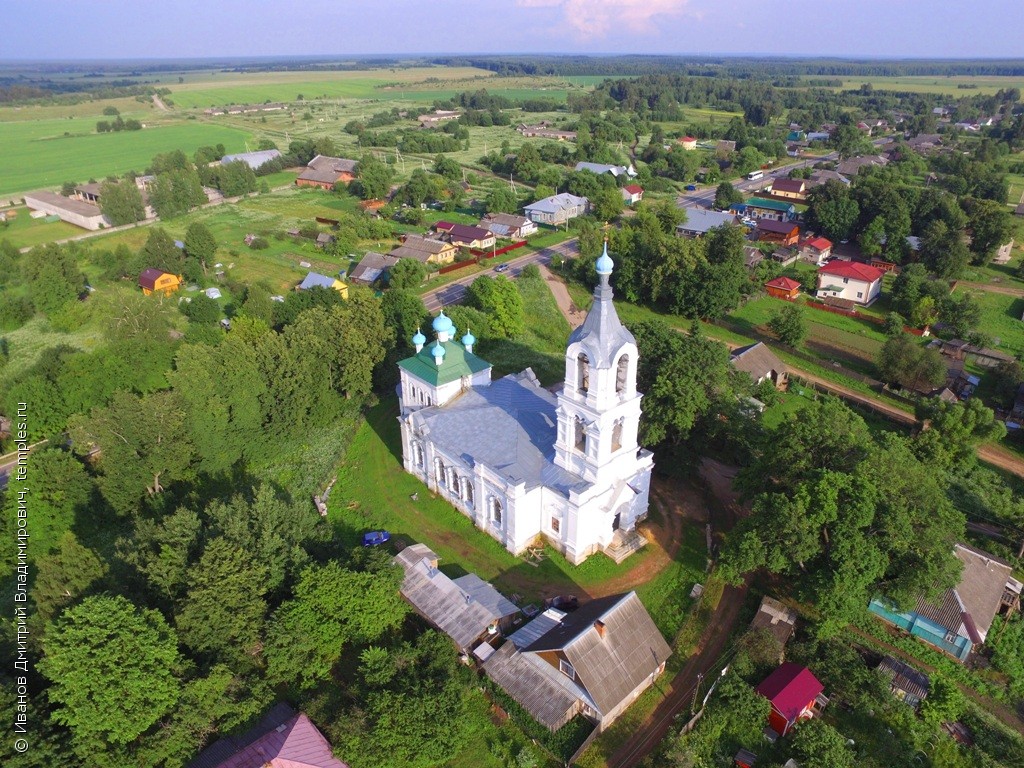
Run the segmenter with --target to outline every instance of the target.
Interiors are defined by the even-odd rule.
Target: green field
[[[833,90],[847,90],[858,89],[864,84],[869,84],[876,90],[901,91],[934,94],[943,94],[952,97],[963,97],[975,95],[992,95],[1001,88],[1024,88],[1024,78],[1016,77],[984,76],[961,76],[945,77],[929,75],[924,76],[876,77],[852,78],[844,79],[842,88]],[[960,84],[977,86],[977,88],[957,88]],[[825,79],[817,77],[808,77],[812,80]]]
[[[245,140],[251,138],[245,132],[234,128],[196,122],[152,126],[140,131],[95,134],[93,122],[48,119],[27,122],[0,123],[0,196],[58,186],[66,180],[84,181],[90,178],[99,179],[133,170],[142,172],[156,154],[180,149],[191,155],[199,146],[223,143],[228,152],[245,151]]]
[[[998,340],[997,350],[1019,357],[1024,353],[1024,322],[1021,318],[1024,313],[1024,300],[1013,296],[983,291],[972,291],[973,296],[982,307],[982,316],[977,330],[993,338],[993,344]]]
[[[34,219],[29,216],[29,209],[21,207],[13,210],[16,216],[5,224],[0,226],[0,240],[6,240],[18,248],[38,245],[83,234],[87,231],[77,226],[61,221],[48,222],[43,218]]]

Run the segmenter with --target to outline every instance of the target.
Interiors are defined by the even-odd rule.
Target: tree
[[[164,483],[180,478],[188,468],[193,452],[188,436],[185,413],[178,395],[171,391],[162,391],[141,397],[119,390],[108,407],[93,409],[89,416],[75,416],[69,423],[69,430],[76,452],[86,455],[99,450],[100,490],[118,512],[128,512],[143,496],[160,494],[164,489]]]
[[[150,202],[160,219],[169,219],[180,215],[195,207],[208,202],[197,171],[188,162],[188,167],[171,170],[158,174],[150,189]]]
[[[994,395],[1004,407],[1010,407],[1015,399],[1020,387],[1024,382],[1024,369],[1017,359],[1001,362],[989,375],[993,383]]]
[[[812,718],[801,723],[796,727],[792,740],[792,747],[800,765],[809,768],[852,768],[855,764],[854,755],[847,745],[846,740],[834,727],[818,718]]]
[[[136,185],[129,181],[116,182],[104,181],[100,187],[100,210],[111,222],[115,227],[143,220],[146,216],[144,203],[140,191]]]
[[[230,664],[236,669],[253,665],[258,654],[266,605],[264,597],[267,591],[266,569],[246,551],[224,537],[217,537],[208,543],[196,567],[190,570],[187,595],[176,618],[176,624],[182,641],[193,650]]]
[[[393,170],[386,164],[371,155],[364,155],[357,165],[356,171],[357,175],[357,183],[354,191],[363,199],[378,199],[387,197],[394,174]]]
[[[34,247],[26,257],[20,261],[28,289],[29,298],[35,309],[48,315],[53,315],[84,293],[86,284],[86,276],[79,270],[74,246],[63,246],[55,244]]]
[[[597,218],[603,221],[610,221],[616,218],[621,214],[624,207],[624,201],[620,190],[616,187],[602,187],[590,200],[593,214]]]
[[[934,727],[938,727],[941,723],[957,721],[967,707],[967,701],[965,696],[960,690],[956,683],[940,673],[935,673],[931,678],[928,696],[921,704],[920,713],[923,720]]]
[[[389,269],[389,288],[399,290],[409,290],[417,288],[421,285],[426,276],[426,270],[420,262],[408,258],[404,258]]]
[[[921,243],[921,256],[926,265],[941,278],[949,279],[958,277],[970,260],[970,254],[960,231],[950,230],[943,220],[935,220],[923,232]]]
[[[201,222],[194,222],[187,228],[184,240],[185,252],[187,258],[198,263],[204,276],[207,272],[207,265],[214,260],[217,247],[217,242],[209,228]]]
[[[59,539],[55,548],[48,554],[36,559],[37,574],[32,586],[32,600],[39,615],[45,622],[57,616],[63,608],[74,602],[106,574],[107,566],[96,553],[80,544],[72,531],[66,531]]]
[[[486,198],[485,203],[487,212],[492,213],[514,213],[518,210],[519,206],[517,198],[510,188],[502,184],[491,188]]]
[[[123,597],[97,596],[88,598],[78,605],[65,611],[57,621],[49,626],[43,640],[43,657],[39,662],[39,669],[53,684],[49,690],[49,699],[57,705],[52,715],[56,721],[70,727],[78,744],[86,751],[99,752],[107,745],[125,745],[136,739],[174,706],[179,696],[179,682],[174,675],[180,663],[175,636],[158,611],[138,609]]]
[[[946,296],[939,306],[939,319],[948,326],[951,333],[958,338],[966,338],[979,323],[981,319],[981,306],[975,297],[969,293],[960,292]]]
[[[392,288],[385,292],[381,300],[381,309],[383,313],[386,327],[395,330],[399,347],[407,347],[416,330],[422,327],[429,316],[421,298],[411,291]]]
[[[721,210],[725,210],[735,203],[742,203],[744,200],[743,194],[730,182],[724,181],[717,186],[714,201],[714,207]]]
[[[884,381],[897,383],[906,388],[927,394],[944,381],[947,373],[945,361],[937,350],[925,348],[910,335],[901,332],[888,338],[880,351],[876,364],[880,375]]]
[[[345,645],[371,643],[400,627],[408,609],[398,590],[403,575],[399,567],[388,565],[374,572],[354,572],[333,561],[323,566],[311,566],[301,574],[295,587],[295,599],[286,602],[277,610],[269,626],[266,651],[268,676],[270,680],[308,688],[329,676]]]
[[[490,331],[496,336],[508,338],[522,332],[524,327],[524,307],[522,297],[514,283],[504,276],[495,277],[481,276],[468,286],[467,295],[470,305],[488,314]]]
[[[803,341],[807,331],[803,316],[803,309],[797,305],[790,303],[773,313],[767,325],[768,329],[785,345],[795,348]]]
[[[144,260],[146,268],[155,268],[176,274],[182,271],[185,263],[183,251],[176,246],[174,240],[163,228],[154,227],[149,230],[147,238],[140,252],[140,258]]]
[[[204,294],[199,294],[192,297],[191,301],[182,305],[182,313],[188,317],[191,323],[210,326],[217,325],[222,316],[222,311],[217,301],[208,297]]]
[[[246,161],[238,160],[221,165],[218,169],[218,187],[225,197],[234,197],[255,192],[257,188],[257,181],[255,171]]]
[[[1005,436],[1006,430],[1004,423],[995,419],[993,411],[975,397],[963,403],[948,403],[937,399],[922,401],[917,408],[917,418],[926,425],[916,439],[915,449],[922,460],[938,468],[948,468],[974,459],[976,446],[982,442],[998,440]]]
[[[964,201],[964,207],[968,214],[968,226],[971,232],[970,250],[973,255],[973,264],[984,264],[993,256],[997,248],[1010,240],[1011,221],[1007,207],[1000,201],[970,198]]]
[[[452,180],[461,180],[462,176],[462,168],[458,162],[439,153],[435,158],[433,171],[437,174],[445,178]]]

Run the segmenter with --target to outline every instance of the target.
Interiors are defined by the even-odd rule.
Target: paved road
[[[445,306],[462,303],[465,298],[468,285],[475,281],[479,276],[496,274],[493,268],[483,272],[476,272],[432,290],[421,296],[428,311],[435,312]],[[528,253],[504,263],[510,266],[504,273],[508,276],[517,277],[527,265],[534,264],[538,265],[550,263],[552,256],[557,254],[569,259],[578,254],[578,240],[574,238],[551,248]]]

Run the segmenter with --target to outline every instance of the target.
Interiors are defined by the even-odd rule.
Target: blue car
[[[697,190],[697,186],[692,184],[685,186],[686,191],[695,191]]]
[[[367,532],[363,536],[362,543],[364,547],[369,547],[378,546],[385,543],[390,540],[391,534],[385,530]]]

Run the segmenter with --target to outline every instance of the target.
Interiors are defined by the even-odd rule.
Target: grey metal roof
[[[543,486],[567,495],[571,489],[586,489],[590,483],[554,464],[554,445],[557,435],[557,398],[541,386],[532,371],[528,370],[504,377],[487,386],[471,388],[445,406],[432,406],[414,412],[409,416],[414,430],[426,429],[433,444],[449,455],[460,457],[470,465],[480,463],[503,475],[514,484],[524,483],[527,489]]]
[[[423,544],[415,544],[406,548],[393,559],[405,569],[405,577],[400,589],[401,593],[421,614],[453,639],[459,649],[468,650],[495,620],[518,613],[518,608],[489,585],[478,578],[466,582],[473,590],[463,589],[435,566],[439,557]]]
[[[101,209],[96,204],[72,198],[68,198],[48,191],[36,191],[22,196],[28,208],[33,208],[32,201],[37,201],[47,204],[56,208],[60,208],[72,213],[88,217],[101,216]]]
[[[587,198],[573,195],[569,193],[563,193],[547,197],[525,206],[524,210],[529,211],[536,211],[546,213],[556,213],[567,208],[573,208],[582,205],[586,205],[588,202]]]
[[[225,164],[238,161],[246,162],[252,169],[256,170],[266,163],[281,156],[280,150],[275,149],[225,155],[221,160],[221,164]]]
[[[336,183],[342,173],[354,174],[358,161],[348,159],[317,155],[307,164],[307,168],[299,175],[298,179],[327,183]]]
[[[300,284],[298,289],[305,290],[315,287],[334,288],[334,278],[313,272],[309,272]]]
[[[582,343],[591,365],[598,367],[610,367],[614,362],[614,357],[624,344],[636,344],[635,339],[620,321],[613,303],[613,292],[609,284],[607,275],[601,275],[599,283],[594,292],[594,301],[583,323],[571,333],[568,344]]]
[[[687,220],[677,226],[677,232],[682,232],[698,234],[704,234],[716,227],[737,223],[737,217],[734,213],[713,211],[701,209],[687,209]]]
[[[567,615],[556,628],[552,629],[524,650],[528,654],[546,651],[561,651],[572,665],[579,681],[586,689],[602,713],[610,712],[636,689],[645,679],[654,674],[672,652],[634,591],[625,594],[596,599]]]
[[[590,703],[586,693],[565,676],[546,662],[533,654],[517,652],[513,643],[507,642],[489,657],[483,666],[486,674],[508,694],[528,711],[534,719],[551,730],[555,730],[571,718],[579,702]]]
[[[909,694],[923,701],[928,695],[930,684],[928,676],[905,663],[890,656],[886,656],[879,664],[876,670],[891,681],[892,687]]]
[[[575,171],[587,170],[599,175],[603,173],[610,173],[616,177],[623,174],[633,177],[636,173],[632,166],[626,166],[585,162],[578,162],[575,167]]]
[[[549,608],[509,636],[509,640],[518,648],[522,649],[537,641],[544,635],[559,625],[561,621],[567,614],[559,609]]]
[[[382,254],[374,252],[367,252],[350,274],[350,279],[355,282],[372,283],[386,270],[398,263],[399,258],[395,256]]]

